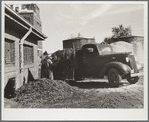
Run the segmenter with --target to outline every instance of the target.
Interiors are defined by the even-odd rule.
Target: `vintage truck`
[[[131,52],[118,52],[120,53],[114,52],[114,48],[112,45],[102,44],[84,44],[80,50],[76,51],[74,60],[75,66],[74,70],[75,69],[73,73],[71,73],[70,74],[71,70],[69,70],[69,76],[66,78],[71,79],[73,76],[75,80],[80,80],[84,78],[88,78],[90,77],[95,78],[99,78],[101,79],[105,77],[105,75],[108,79],[109,83],[112,87],[118,87],[121,82],[122,79],[127,79],[130,84],[134,84],[139,80],[139,76],[143,75],[140,72],[139,74],[139,70],[142,70],[143,67],[142,66],[140,63],[136,62],[134,55],[131,55]]]

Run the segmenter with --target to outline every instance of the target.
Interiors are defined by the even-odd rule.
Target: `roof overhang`
[[[20,15],[13,10],[7,5],[5,3],[5,25],[10,27],[20,32],[27,32],[31,27],[32,29],[32,31],[30,35],[31,37],[37,40],[44,40],[48,37],[45,35],[39,30],[32,25]]]

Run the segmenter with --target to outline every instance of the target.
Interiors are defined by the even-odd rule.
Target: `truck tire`
[[[108,80],[111,87],[118,87],[122,79],[121,75],[120,75],[119,71],[114,68],[110,68],[108,72]]]
[[[134,83],[138,82],[139,78],[138,76],[134,77],[131,77],[127,78],[127,81],[131,84],[136,84]]]

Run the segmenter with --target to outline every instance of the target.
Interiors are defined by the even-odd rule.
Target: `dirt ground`
[[[76,90],[81,92],[82,94],[77,97],[74,100],[73,97],[66,100],[67,99],[60,100],[51,104],[48,104],[40,105],[44,108],[143,108],[144,106],[144,78],[142,77],[140,77],[139,81],[135,84],[130,84],[125,80],[122,81],[121,85],[117,88],[110,88],[107,80],[91,79],[80,81],[74,82],[70,82],[68,83],[71,87],[76,89]],[[23,107],[17,102],[16,102],[12,99],[4,99],[4,107],[7,108],[18,108]],[[76,95],[74,94],[73,94],[74,96]]]

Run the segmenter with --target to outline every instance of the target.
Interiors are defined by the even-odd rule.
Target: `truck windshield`
[[[111,54],[112,53],[112,49],[109,47],[103,47],[101,48],[100,46],[99,50],[100,48],[100,52],[102,55],[107,54]]]

